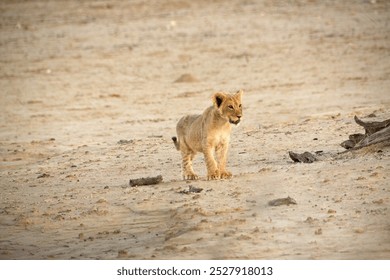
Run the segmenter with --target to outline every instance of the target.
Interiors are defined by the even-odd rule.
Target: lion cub
[[[183,175],[184,179],[194,180],[199,179],[192,167],[192,161],[198,151],[204,154],[207,170],[207,180],[213,180],[223,178],[229,178],[233,175],[226,169],[228,146],[230,140],[231,124],[238,125],[242,117],[242,111],[241,98],[244,91],[241,90],[234,94],[220,92],[216,93],[212,96],[213,105],[206,109],[202,115],[188,115],[181,118],[177,124],[176,130],[178,136],[172,138],[177,150],[181,150],[182,158]],[[214,158],[214,153],[218,161]]]

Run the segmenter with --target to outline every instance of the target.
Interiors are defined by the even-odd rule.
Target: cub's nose
[[[242,116],[243,115],[237,115],[237,117],[239,120]]]

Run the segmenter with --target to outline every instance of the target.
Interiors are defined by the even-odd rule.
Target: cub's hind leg
[[[183,150],[185,151],[182,150],[182,158],[183,176],[184,180],[196,180],[199,178],[197,174],[194,171],[192,166],[192,162],[196,154],[196,153],[187,149]]]

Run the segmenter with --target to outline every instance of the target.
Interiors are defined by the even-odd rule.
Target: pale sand
[[[1,1],[0,6],[0,161],[0,259],[367,259],[390,259],[390,148],[382,144],[337,156],[343,149],[339,144],[351,134],[364,131],[352,121],[355,114],[365,120],[390,119],[390,3],[385,1],[295,1],[232,1],[137,1],[29,1],[25,2]],[[196,158],[194,167],[202,179],[191,183],[181,180],[180,157],[171,140],[179,117],[189,113],[200,113],[211,104],[210,97],[215,90],[235,91],[241,88],[246,92],[243,98],[244,116],[242,124],[233,130],[228,166],[235,176],[230,180],[205,181],[206,171],[202,155]],[[293,163],[287,152],[324,151],[321,160],[310,164]],[[129,178],[163,175],[164,182],[156,186],[128,187]],[[289,196],[297,200],[297,205],[270,207],[267,201]],[[190,185],[204,190],[199,194],[182,194]],[[183,82],[174,82],[184,74],[191,74]],[[373,112],[378,118],[367,118]]]

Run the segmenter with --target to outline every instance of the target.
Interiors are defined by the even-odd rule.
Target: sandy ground
[[[364,131],[352,121],[355,114],[367,121],[390,119],[390,3],[386,1],[153,1],[137,0],[129,1],[0,1],[0,259],[369,259],[390,259],[390,150],[388,145],[378,145],[337,156],[343,149],[339,144],[351,134]],[[244,119],[241,125],[233,130],[228,165],[234,176],[231,180],[207,181],[202,155],[196,158],[194,168],[202,178],[198,181],[189,182],[181,180],[180,157],[171,140],[180,117],[188,113],[201,113],[209,104],[212,93],[220,90],[232,92],[244,88]],[[293,163],[287,152],[323,151],[322,159],[311,164]],[[153,186],[128,187],[129,178],[163,175],[163,183]],[[270,207],[267,201],[289,196],[297,200],[297,205]],[[203,189],[200,193],[182,193],[191,186]],[[190,79],[175,83],[184,74],[191,75]]]

